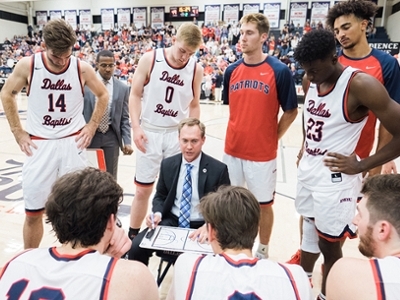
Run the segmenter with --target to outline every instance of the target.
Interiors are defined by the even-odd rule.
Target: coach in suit
[[[129,93],[129,87],[117,79],[113,77],[115,66],[115,61],[113,53],[107,50],[100,51],[96,58],[96,64],[97,74],[105,85],[109,93],[109,105],[95,134],[88,148],[98,148],[103,149],[104,153],[107,172],[111,173],[116,180],[117,178],[119,150],[120,148],[124,154],[128,155],[132,154],[133,150],[131,146],[131,129],[129,119],[129,111],[128,107]],[[90,119],[95,105],[96,99],[92,92],[85,86],[84,95],[84,116],[87,123]]]
[[[202,147],[205,141],[205,126],[197,118],[189,118],[181,121],[178,128],[179,132],[179,141],[181,153],[165,159],[161,163],[160,173],[153,202],[152,212],[146,219],[147,228],[141,232],[133,239],[131,249],[128,256],[131,259],[140,261],[147,265],[150,257],[154,251],[150,249],[146,249],[139,246],[148,229],[160,225],[179,227],[202,228],[198,231],[203,237],[206,231],[203,218],[199,212],[198,207],[201,198],[208,193],[215,190],[222,185],[229,185],[230,181],[227,166],[223,163],[202,152]],[[185,201],[189,202],[189,210],[185,209]],[[188,183],[191,187],[188,189]]]

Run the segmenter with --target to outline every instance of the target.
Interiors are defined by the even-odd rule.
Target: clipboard
[[[207,243],[202,244],[197,241],[193,241],[187,236],[196,229],[165,226],[157,226],[154,231],[150,239],[145,236],[140,243],[140,247],[149,249],[169,251],[176,252],[184,252],[204,254],[214,254],[211,246]]]

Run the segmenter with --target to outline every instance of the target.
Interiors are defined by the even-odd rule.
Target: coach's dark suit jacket
[[[100,148],[104,150],[107,169],[116,179],[117,176],[118,159],[119,153],[119,147],[122,151],[124,145],[131,145],[131,128],[129,120],[129,109],[128,104],[130,91],[128,86],[112,76],[113,84],[113,91],[111,107],[111,127],[107,133],[103,135],[101,132],[96,132],[89,147],[90,148]],[[83,112],[86,123],[90,121],[96,102],[96,98],[89,88],[85,86],[84,93],[84,110]]]
[[[171,226],[178,227],[178,217],[173,215],[171,211],[173,205],[176,197],[176,192],[182,160],[182,153],[177,155],[167,158],[162,161],[155,195],[153,199],[153,203],[152,212],[162,212],[162,219],[159,225]],[[202,155],[199,166],[198,183],[198,190],[200,199],[208,193],[216,190],[220,185],[230,185],[230,181],[227,166],[223,163],[215,159],[204,153]],[[147,231],[147,228],[141,232],[133,239],[131,249],[128,255],[129,259],[140,261],[147,265],[150,257],[155,250],[142,248],[139,246]],[[197,228],[203,225],[204,221],[190,222],[190,228]]]
[[[153,205],[152,212],[161,212],[164,218],[170,213],[176,197],[176,192],[179,174],[182,161],[182,154],[177,154],[177,155],[164,159],[161,164],[160,172],[155,195],[153,199]],[[230,181],[227,166],[223,163],[215,159],[204,153],[203,153],[200,161],[198,179],[198,185],[199,199],[200,199],[209,192],[214,191],[221,185],[229,185]]]

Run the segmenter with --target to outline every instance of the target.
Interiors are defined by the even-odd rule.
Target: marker
[[[151,213],[151,226],[153,230],[155,226],[154,221],[154,213]]]

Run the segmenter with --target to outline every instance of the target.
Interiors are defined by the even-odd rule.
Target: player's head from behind
[[[366,0],[349,0],[339,2],[330,9],[327,16],[326,23],[327,27],[333,30],[338,41],[345,50],[353,48],[362,41],[367,42],[366,37],[366,32],[368,28],[372,23],[372,18],[376,15],[377,7],[372,1]]]
[[[196,159],[200,155],[202,151],[202,147],[205,141],[205,125],[196,118],[186,118],[181,121],[178,126],[179,138],[180,149],[182,154],[184,158],[187,162],[191,162]]]
[[[352,222],[358,227],[358,233],[360,238],[359,249],[362,254],[368,257],[383,257],[389,255],[400,241],[400,174],[388,174],[384,175],[377,175],[366,179],[361,191],[363,198],[357,206],[358,213]]]
[[[51,223],[53,230],[61,244],[70,243],[73,248],[78,247],[86,247],[98,244],[107,233],[109,237],[114,229],[119,204],[122,200],[123,190],[117,183],[109,173],[101,171],[98,169],[89,167],[84,169],[66,174],[59,178],[53,185],[45,207],[47,218],[46,222]]]
[[[64,19],[57,18],[49,21],[43,28],[43,34],[44,46],[46,50],[47,59],[54,68],[60,69],[66,66],[72,54],[72,48],[76,41],[76,35],[71,25],[67,23]]]
[[[210,193],[201,199],[199,208],[207,225],[209,233],[209,240],[213,248],[214,252],[218,253],[222,250],[233,249],[237,250],[252,249],[256,237],[258,233],[260,214],[260,206],[256,198],[249,190],[242,187],[234,186],[222,186],[215,192]],[[217,244],[219,248],[215,248]]]
[[[269,22],[267,18],[264,14],[260,13],[251,13],[253,14],[248,14],[242,17],[240,21],[240,45],[243,53],[249,54],[260,51],[260,50],[267,39],[269,34],[270,26]]]
[[[305,71],[308,80],[313,83],[320,84],[327,80],[332,75],[335,70],[337,62],[336,47],[335,39],[333,34],[330,30],[323,29],[314,30],[305,34],[297,46],[294,53],[294,58],[302,67]]]
[[[191,56],[195,54],[195,53],[203,42],[201,32],[198,26],[190,22],[186,22],[181,25],[178,29],[176,36],[173,40],[174,40],[174,44],[172,48],[172,57],[175,63],[181,66],[185,65],[188,61]]]
[[[108,50],[102,50],[97,54],[96,59],[96,68],[99,73],[103,79],[108,80],[113,76],[115,68],[115,60],[113,52],[112,52]]]

